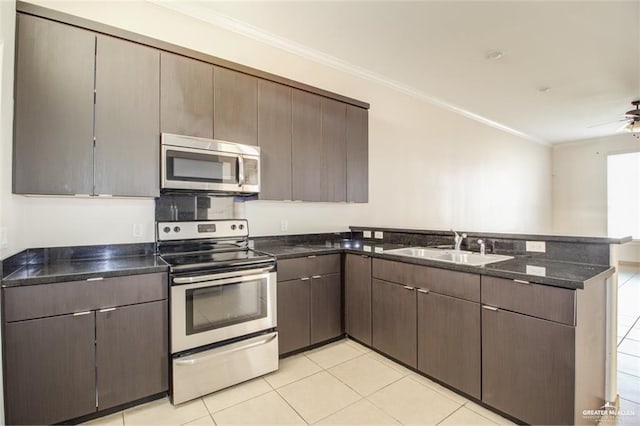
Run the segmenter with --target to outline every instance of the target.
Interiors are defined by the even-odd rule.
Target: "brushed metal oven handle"
[[[268,268],[254,269],[249,270],[221,273],[211,274],[198,276],[188,277],[177,277],[173,278],[173,283],[178,284],[188,284],[209,281],[213,281],[222,279],[227,278],[245,276],[260,274],[272,271],[273,267]]]

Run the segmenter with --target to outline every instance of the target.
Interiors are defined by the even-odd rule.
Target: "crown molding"
[[[185,2],[166,0],[145,0],[156,5],[238,34],[307,59],[349,74],[386,86],[395,90],[457,114],[529,141],[546,146],[551,146],[549,142],[484,117],[405,84],[351,63],[263,30],[247,23],[201,6],[196,2]]]

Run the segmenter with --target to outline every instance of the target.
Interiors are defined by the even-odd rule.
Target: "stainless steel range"
[[[171,396],[173,404],[177,404],[278,369],[278,334],[276,328],[276,283],[275,258],[248,248],[248,224],[246,220],[216,220],[212,221],[157,222],[158,249],[161,256],[170,266],[170,283],[172,377]]]

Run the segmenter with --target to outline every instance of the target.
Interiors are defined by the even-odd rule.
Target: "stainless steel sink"
[[[444,250],[435,248],[421,247],[408,247],[399,249],[387,250],[383,253],[389,254],[420,258],[451,263],[475,266],[482,266],[491,263],[498,262],[514,258],[511,256],[488,254],[482,255],[479,253],[474,253],[469,251],[455,250]]]

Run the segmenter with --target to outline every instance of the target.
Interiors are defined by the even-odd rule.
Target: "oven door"
[[[276,273],[269,268],[244,271],[184,277],[176,276],[172,277],[171,297],[171,347],[174,354],[183,351],[219,342],[276,327]]]
[[[162,145],[161,189],[199,190],[221,192],[243,192],[243,168],[241,154],[191,148]]]

